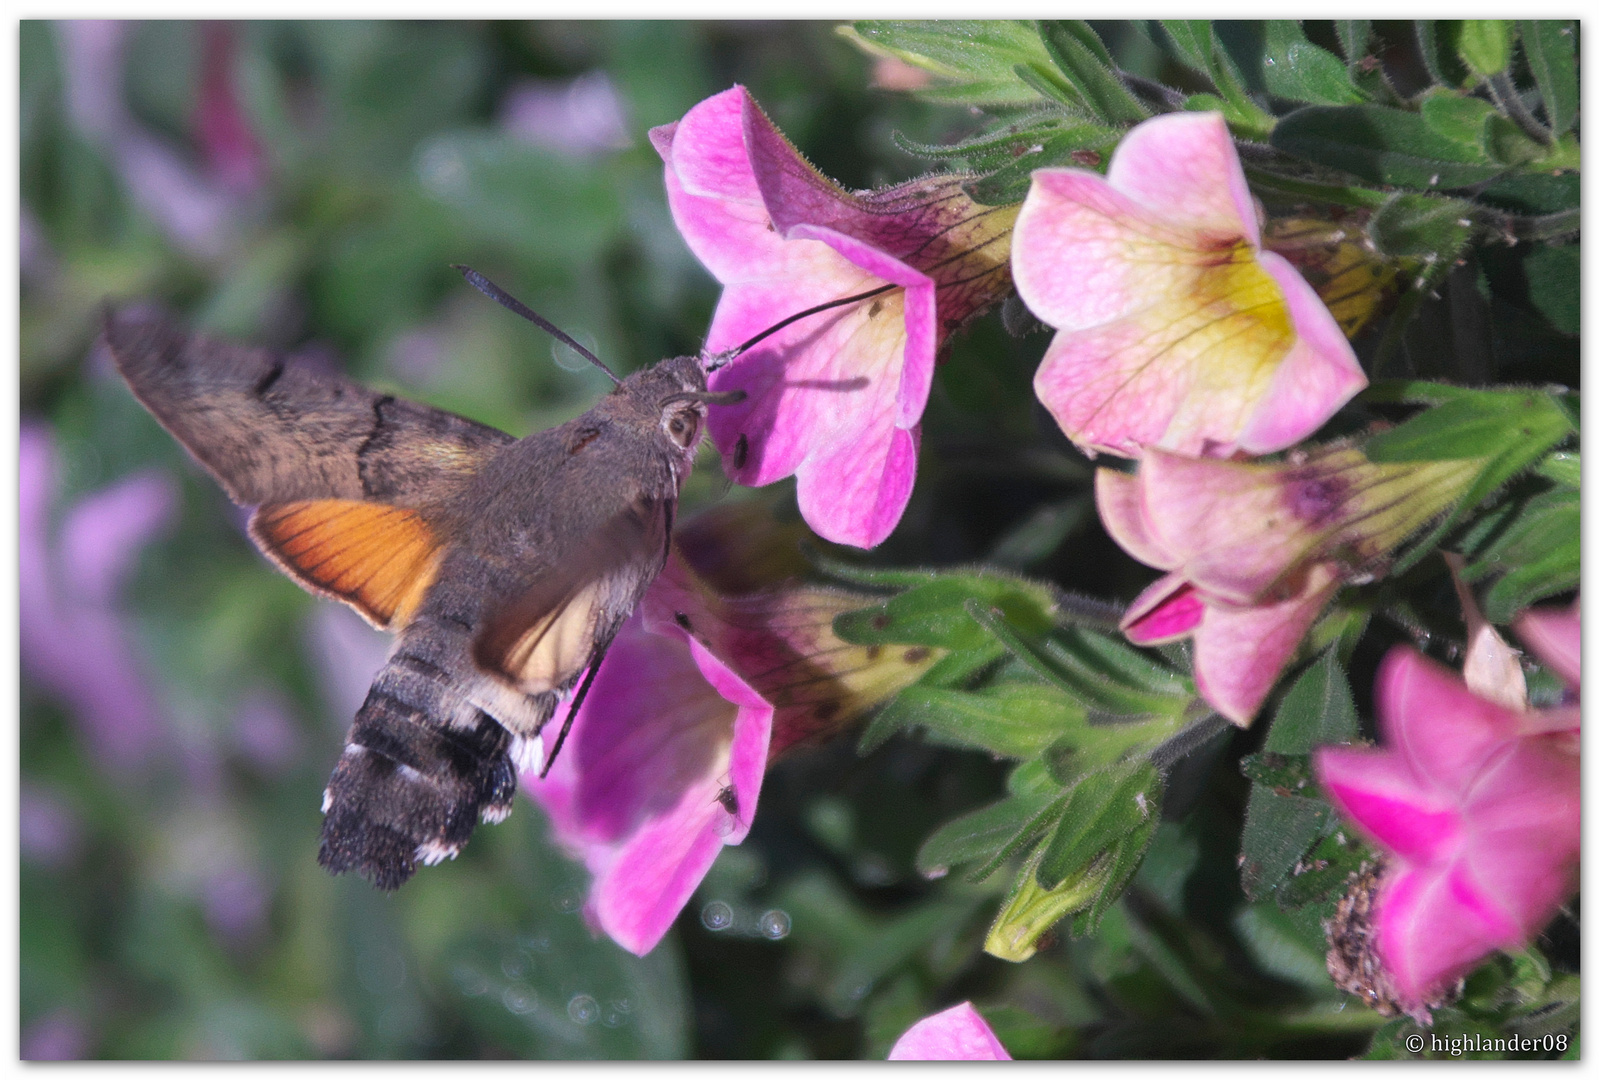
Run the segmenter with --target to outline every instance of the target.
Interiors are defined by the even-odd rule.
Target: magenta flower
[[[900,1037],[888,1054],[888,1060],[979,1061],[1013,1060],[990,1027],[969,1001],[919,1020]]]
[[[814,530],[829,540],[870,548],[883,540],[900,520],[914,481],[920,421],[930,390],[936,351],[949,332],[1002,296],[1009,286],[1007,259],[1015,207],[984,208],[963,195],[960,176],[930,177],[869,193],[848,193],[812,168],[764,115],[745,89],[736,86],[695,106],[681,121],[652,130],[651,139],[666,163],[666,187],[675,222],[691,249],[725,288],[705,344],[709,352],[731,349],[791,315],[823,303],[890,286],[882,295],[799,321],[749,350],[709,378],[713,390],[746,390],[745,402],[712,410],[709,429],[733,479],[757,487],[794,474],[802,513]]]
[[[1304,279],[1278,254],[1262,251],[1257,214],[1235,149],[1220,113],[1177,113],[1150,119],[1131,130],[1114,152],[1105,177],[1080,169],[1038,169],[1017,221],[1012,269],[1018,292],[1037,316],[1059,330],[1035,377],[1035,391],[1069,437],[1087,451],[1138,457],[1149,446],[1214,457],[1279,450],[1306,438],[1367,382],[1337,322]]]
[[[1411,532],[1452,503],[1479,468],[1478,460],[1373,464],[1357,448],[1327,446],[1282,463],[1261,464],[1190,457],[1155,449],[1146,452],[1136,476],[1101,468],[1096,477],[1097,505],[1106,530],[1135,559],[1168,572],[1134,600],[1121,623],[1125,634],[1134,644],[1151,645],[1193,635],[1196,689],[1205,700],[1237,725],[1248,725],[1308,629],[1343,581],[1372,573],[1386,554]]]
[[[1570,687],[1575,688],[1579,685],[1581,670],[1581,624],[1579,605],[1576,600],[1568,610],[1548,607],[1527,609],[1513,621],[1513,628],[1524,643],[1538,655],[1540,659]]]
[[[25,422],[20,433],[18,566],[20,654],[23,675],[71,709],[91,756],[109,771],[120,772],[150,760],[167,735],[155,692],[136,649],[132,627],[119,609],[117,597],[136,564],[139,551],[169,526],[176,512],[176,493],[169,479],[157,473],[138,473],[88,496],[68,509],[54,537],[50,526],[55,456],[48,428]]]
[[[684,627],[710,620],[705,601],[689,573],[673,558],[613,643],[575,719],[569,739],[545,780],[526,772],[523,783],[550,816],[558,842],[583,859],[594,877],[586,912],[592,923],[637,956],[649,952],[666,932],[725,844],[740,844],[750,827],[760,792],[772,729],[773,707]]]
[[[1375,949],[1402,1001],[1414,1015],[1423,1008],[1431,992],[1470,970],[1490,951],[1525,946],[1575,890],[1579,846],[1580,774],[1575,742],[1576,712],[1566,712],[1567,732],[1525,734],[1546,727],[1533,716],[1474,696],[1453,673],[1403,646],[1387,655],[1377,675],[1376,701],[1384,748],[1328,747],[1317,750],[1314,763],[1323,789],[1342,813],[1392,857],[1379,882],[1373,913]]]

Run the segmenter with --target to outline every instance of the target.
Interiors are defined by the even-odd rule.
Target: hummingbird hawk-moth
[[[395,889],[424,864],[456,856],[479,820],[496,823],[510,814],[519,768],[549,768],[566,728],[546,759],[540,733],[566,695],[576,689],[568,724],[610,642],[666,562],[679,490],[689,473],[709,406],[744,396],[708,392],[706,372],[795,320],[884,290],[798,312],[727,354],[673,357],[621,380],[588,351],[471,270],[458,268],[481,290],[577,349],[613,379],[616,388],[584,416],[519,440],[484,424],[297,365],[272,351],[189,334],[164,317],[130,311],[105,315],[104,336],[117,366],[139,400],[241,505],[252,506],[248,534],[267,557],[306,590],[344,602],[397,639],[356,715],[324,796],[319,863],[335,874],[355,869],[381,889]]]

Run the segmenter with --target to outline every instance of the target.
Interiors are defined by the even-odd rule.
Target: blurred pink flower
[[[266,177],[266,162],[262,148],[238,99],[235,83],[237,64],[236,24],[229,21],[208,21],[201,24],[201,81],[194,120],[196,138],[209,171],[225,187],[235,192],[248,193],[261,185]]]
[[[904,1033],[889,1052],[887,1060],[976,1061],[1013,1060],[990,1027],[969,1001],[921,1019]]]
[[[1363,832],[1393,855],[1379,882],[1374,910],[1375,948],[1403,1003],[1416,1014],[1433,990],[1472,969],[1488,952],[1525,946],[1575,890],[1580,835],[1580,771],[1574,734],[1579,720],[1575,710],[1565,711],[1561,730],[1553,731],[1537,714],[1510,709],[1473,695],[1455,674],[1404,646],[1386,656],[1377,677],[1376,702],[1384,748],[1324,747],[1313,756],[1319,781],[1335,806]]]
[[[733,479],[755,487],[795,474],[800,508],[807,522],[825,539],[871,548],[890,534],[904,511],[914,481],[920,421],[930,390],[936,353],[947,334],[1007,292],[1010,230],[1016,207],[981,207],[962,193],[963,176],[928,177],[874,192],[848,193],[811,167],[765,116],[744,88],[738,86],[699,103],[681,121],[651,130],[651,139],[665,162],[668,199],[677,225],[692,251],[725,287],[705,345],[709,353],[731,349],[784,319],[819,304],[893,285],[879,296],[798,321],[745,353],[709,378],[713,390],[746,390],[744,403],[712,409],[709,428]]]
[[[686,628],[710,619],[696,583],[674,558],[613,642],[575,719],[569,739],[545,780],[524,773],[523,784],[549,815],[558,842],[583,859],[594,877],[586,912],[591,921],[623,947],[640,956],[649,952],[667,931],[725,844],[739,844],[748,832],[760,793],[772,729],[773,707]],[[558,712],[547,731],[558,731],[565,712]]]
[[[1579,603],[1575,600],[1569,608],[1542,607],[1529,609],[1517,616],[1512,625],[1518,636],[1541,660],[1571,688],[1579,687],[1581,671],[1581,620]]]
[[[1017,221],[1012,268],[1018,292],[1038,317],[1059,330],[1035,376],[1035,391],[1068,436],[1085,449],[1136,458],[1149,446],[1188,454],[1225,457],[1237,450],[1260,454],[1288,447],[1314,432],[1367,382],[1357,360],[1333,316],[1298,272],[1281,255],[1262,251],[1256,210],[1224,119],[1217,113],[1176,113],[1147,120],[1128,133],[1113,155],[1105,176],[1081,169],[1038,169]]]
[[[55,494],[53,446],[48,428],[25,421],[19,439],[19,625],[21,662],[24,675],[71,708],[91,756],[110,771],[122,771],[148,760],[166,737],[165,726],[126,619],[118,609],[117,595],[134,568],[141,549],[169,526],[176,512],[176,493],[169,478],[154,472],[136,474],[88,496],[69,508],[53,541],[49,524]]]
[[[1241,727],[1250,722],[1310,626],[1342,582],[1373,573],[1396,544],[1455,500],[1480,467],[1477,460],[1380,464],[1369,462],[1359,449],[1335,444],[1297,455],[1292,461],[1266,464],[1188,457],[1154,448],[1146,452],[1135,475],[1100,468],[1096,478],[1097,505],[1106,530],[1133,558],[1167,572],[1132,602],[1121,624],[1127,638],[1139,645],[1153,645],[1193,634],[1195,681],[1201,697]]]

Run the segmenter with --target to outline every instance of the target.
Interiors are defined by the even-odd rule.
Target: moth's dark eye
[[[687,447],[693,442],[697,434],[699,420],[698,413],[691,411],[682,411],[673,415],[666,425],[669,434],[680,446]]]

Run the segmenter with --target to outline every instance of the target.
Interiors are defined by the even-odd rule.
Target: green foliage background
[[[1378,212],[1388,254],[1416,260],[1397,314],[1356,341],[1368,368],[1413,379],[1577,385],[1577,244],[1480,244],[1510,218],[1576,215],[1576,136],[1570,167],[1459,89],[1494,67],[1499,40],[1471,24],[1113,24],[967,28],[858,24],[855,34],[882,49],[945,64],[943,86],[919,97],[872,88],[873,59],[825,23],[235,23],[237,90],[270,165],[266,183],[239,206],[234,244],[209,257],[188,253],[135,204],[116,160],[70,120],[59,25],[21,24],[22,205],[40,252],[23,268],[22,416],[50,423],[58,445],[58,511],[123,476],[154,466],[182,484],[179,524],[144,551],[122,609],[172,724],[174,757],[136,775],[101,771],[64,705],[22,676],[23,785],[65,808],[76,838],[64,857],[22,859],[21,1029],[68,1024],[85,1055],[115,1058],[881,1057],[908,1024],[941,1006],[972,998],[1016,1057],[1345,1056],[1394,1048],[1402,1028],[1335,991],[1322,967],[1321,904],[1284,905],[1273,894],[1307,846],[1333,831],[1322,802],[1272,804],[1270,754],[1304,755],[1316,740],[1263,722],[1250,734],[1207,728],[1165,760],[1165,802],[1128,857],[1129,891],[1013,965],[980,951],[1008,876],[926,875],[987,848],[948,824],[986,806],[1033,808],[1060,732],[1029,700],[1037,674],[999,678],[1006,734],[934,681],[903,694],[866,733],[792,755],[770,773],[750,840],[724,853],[666,941],[642,961],[587,933],[577,912],[585,874],[550,846],[531,803],[390,897],[314,865],[320,794],[350,716],[336,708],[313,602],[254,553],[226,499],[90,353],[101,303],[158,298],[201,329],[317,354],[357,378],[525,435],[585,411],[606,382],[465,286],[447,264],[472,264],[624,371],[698,348],[718,293],[674,231],[646,131],[739,81],[822,171],[855,188],[916,176],[933,156],[989,173],[979,197],[1020,199],[1029,169],[1109,146],[1145,109],[1100,62],[1223,108],[1236,133],[1260,139],[1284,209],[1307,197]],[[1105,537],[1092,511],[1091,470],[1034,400],[1030,382],[1048,335],[1011,336],[996,313],[959,336],[941,366],[925,422],[916,492],[901,528],[856,568],[985,564],[1106,600],[1127,600],[1154,576]],[[1456,527],[1499,618],[1576,584],[1575,526],[1575,449],[1545,454],[1571,431],[1558,411],[1549,439],[1497,479],[1513,485]],[[1333,616],[1276,714],[1331,739],[1354,732],[1383,649],[1421,633],[1443,650],[1462,634],[1448,581],[1436,559],[1419,562],[1390,594],[1365,593]],[[133,25],[120,90],[136,122],[193,161],[201,28],[185,22]],[[566,80],[599,71],[624,103],[628,146],[574,154],[514,137],[495,117],[522,80]],[[1562,918],[1534,951],[1487,967],[1454,1022],[1464,1031],[1555,1006],[1575,1011],[1576,918]],[[217,850],[252,868],[265,912],[242,936],[217,930],[195,877]],[[1559,136],[1576,108],[1554,39],[1526,25],[1517,84],[1542,89]],[[240,720],[263,695],[288,714],[296,736],[292,761],[266,770],[241,750]],[[1027,652],[964,605],[995,587],[956,576],[912,614],[949,611],[982,650]],[[1388,42],[1384,62],[1415,83],[1403,108],[1339,49],[1355,40]],[[685,514],[720,500],[772,497],[725,486],[709,446],[684,496]],[[1141,693],[1186,665],[1180,649],[1159,663],[1095,654]],[[1015,163],[964,105],[976,102],[1045,150]],[[1238,865],[1248,806],[1259,853],[1293,833],[1242,888]],[[1063,869],[1091,838],[1057,835],[1034,854]],[[1397,156],[1429,146],[1455,173]],[[1505,411],[1475,398],[1466,419]],[[701,915],[726,904],[729,929]],[[188,759],[210,761],[203,790]],[[1444,105],[1416,104],[1430,84]]]

